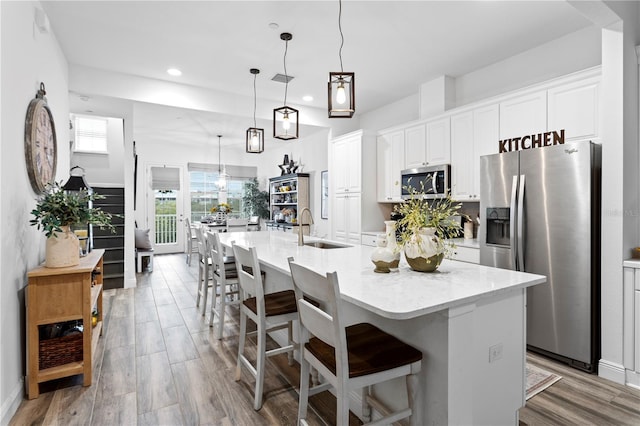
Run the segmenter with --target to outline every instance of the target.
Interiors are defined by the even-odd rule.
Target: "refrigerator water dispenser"
[[[510,245],[510,208],[504,208],[488,207],[486,210],[486,243],[491,245],[508,246]]]

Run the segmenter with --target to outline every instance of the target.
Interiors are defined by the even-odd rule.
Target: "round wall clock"
[[[25,128],[25,151],[27,168],[31,185],[36,193],[40,194],[44,191],[47,184],[53,182],[55,176],[57,161],[57,143],[54,120],[50,109],[47,104],[45,86],[42,82],[36,96],[29,104],[26,117]]]

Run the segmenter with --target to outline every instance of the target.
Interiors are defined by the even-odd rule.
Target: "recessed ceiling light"
[[[167,71],[168,74],[174,76],[181,76],[182,74],[182,73],[179,69],[175,68],[169,68]]]
[[[268,24],[269,28],[275,30],[279,28],[279,24],[278,24],[274,22]]]
[[[302,99],[307,102],[313,101],[314,98],[310,95],[304,95]]]

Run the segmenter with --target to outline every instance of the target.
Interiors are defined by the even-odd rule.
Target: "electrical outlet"
[[[503,347],[502,342],[498,344],[494,345],[489,348],[489,363],[492,363],[502,358],[503,354]]]

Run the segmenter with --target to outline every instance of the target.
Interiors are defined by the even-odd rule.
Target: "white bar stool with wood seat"
[[[288,258],[299,311],[301,364],[298,423],[306,423],[308,397],[332,387],[336,389],[337,407],[337,425],[349,425],[349,392],[356,389],[362,389],[363,416],[365,423],[370,421],[372,406],[385,417],[376,420],[375,424],[389,424],[411,416],[411,424],[415,425],[417,421],[412,414],[417,396],[418,374],[421,368],[422,352],[368,323],[360,323],[346,327],[342,325],[342,309],[337,272],[328,273],[324,276],[301,265]],[[371,393],[371,385],[406,375],[408,407],[395,412],[389,412]],[[315,368],[326,379],[326,383],[309,388],[310,367]],[[314,305],[313,301],[321,302],[321,306]]]
[[[240,306],[240,332],[236,373],[235,380],[240,380],[242,366],[246,367],[255,380],[254,401],[254,409],[258,410],[262,407],[265,366],[266,357],[277,355],[283,353],[289,353],[289,363],[292,364],[294,347],[293,341],[292,322],[298,319],[294,290],[287,290],[264,294],[262,275],[255,248],[247,248],[234,244],[232,244],[239,281],[241,298],[242,302]],[[288,328],[288,345],[266,351],[266,333],[284,328]],[[245,342],[248,334],[257,334],[257,361],[254,367],[244,354]],[[251,319],[257,326],[257,332],[247,333],[247,318]]]
[[[212,293],[212,298],[209,325],[213,327],[214,321],[214,317],[218,317],[219,322],[219,326],[216,333],[216,338],[221,339],[223,334],[224,324],[224,319],[227,306],[238,305],[240,302],[238,286],[238,277],[236,269],[235,260],[232,256],[224,256],[224,249],[220,241],[219,232],[207,232],[206,235],[212,264],[211,268],[215,287]],[[235,297],[235,301],[230,299]]]

